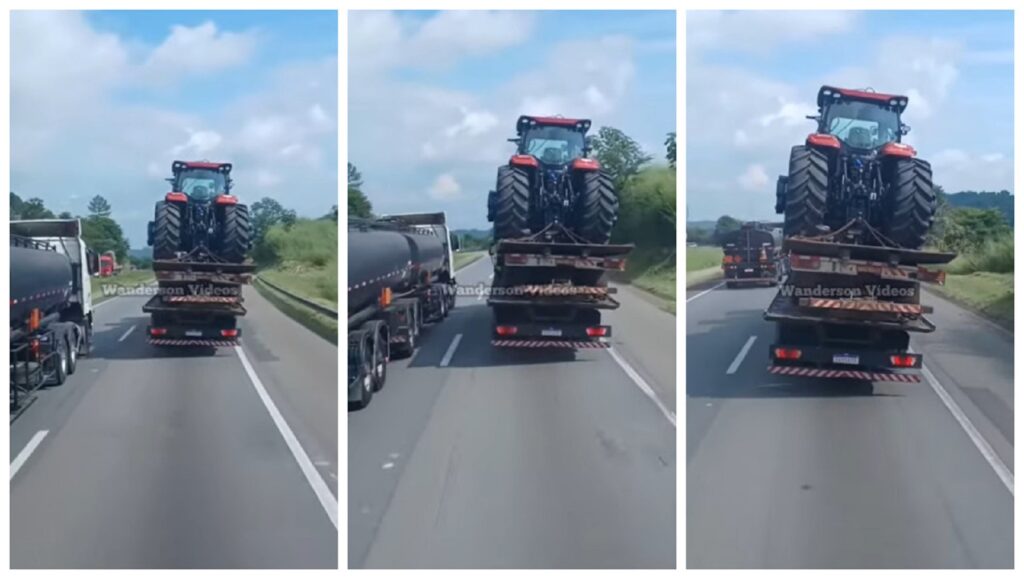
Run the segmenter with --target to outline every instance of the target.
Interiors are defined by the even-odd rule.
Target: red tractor
[[[783,232],[785,236],[811,236],[838,230],[860,217],[888,239],[878,239],[868,231],[846,230],[848,241],[879,246],[887,241],[901,247],[915,249],[922,246],[933,220],[936,204],[930,163],[916,157],[916,150],[900,140],[911,128],[901,122],[901,116],[908,103],[907,97],[880,93],[823,86],[817,95],[818,114],[807,117],[818,122],[817,132],[808,135],[805,144],[792,147],[788,176],[779,176],[775,211],[785,215]]]
[[[590,120],[555,117],[520,116],[517,123],[517,137],[510,139],[518,147],[508,164],[498,168],[496,189],[488,196],[488,220],[493,222],[495,240],[520,238],[541,231],[556,222],[587,242],[603,244],[608,242],[618,215],[618,198],[610,178],[595,159],[588,158],[590,148],[586,136],[591,124]]]
[[[228,163],[194,162],[173,161],[172,177],[167,180],[173,187],[163,200],[156,203],[154,221],[149,223],[149,244],[153,246],[153,258],[159,260],[172,259],[182,254],[192,254],[200,251],[220,260],[232,263],[242,263],[251,247],[251,225],[248,207],[239,203],[236,197],[230,193],[232,184],[230,176],[232,165]]]

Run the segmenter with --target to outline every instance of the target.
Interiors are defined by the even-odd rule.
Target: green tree
[[[258,244],[264,239],[267,232],[272,226],[279,224],[288,227],[296,221],[297,216],[294,210],[285,209],[277,200],[265,197],[253,204],[251,208],[254,242]]]
[[[742,226],[742,222],[728,215],[722,215],[716,222],[713,234],[714,243],[720,243],[723,235],[738,230]]]
[[[72,219],[74,218],[72,214],[68,211],[64,211],[60,213],[59,212],[58,217],[60,219]]]
[[[601,127],[596,136],[591,139],[591,147],[593,151],[593,156],[600,162],[602,169],[610,175],[615,185],[617,190],[622,190],[627,180],[638,173],[641,167],[650,161],[652,157],[644,153],[639,144],[619,129],[611,127]]]
[[[938,243],[943,249],[960,252],[970,251],[979,249],[986,243],[1010,234],[1011,230],[1000,210],[996,209],[959,208],[947,210],[942,217],[940,226],[942,235]]]
[[[353,163],[348,163],[348,217],[368,218],[372,218],[372,205],[361,189],[363,183],[361,174]]]
[[[668,133],[665,141],[666,151],[666,158],[672,170],[676,168],[676,131]]]
[[[129,241],[124,237],[123,232],[119,224],[109,217],[101,215],[92,215],[82,220],[82,236],[89,248],[99,253],[113,250],[119,263],[125,260],[129,250]]]
[[[91,199],[88,205],[89,214],[97,216],[109,217],[111,213],[111,206],[105,198],[99,195],[97,195]]]
[[[620,191],[620,203],[619,220],[613,233],[617,241],[633,243],[647,247],[663,247],[674,248],[676,244],[676,181],[674,171],[664,166],[643,168],[634,178],[628,180]]]

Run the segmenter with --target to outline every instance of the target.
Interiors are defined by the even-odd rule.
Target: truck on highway
[[[370,219],[349,218],[348,227],[348,408],[358,410],[369,405],[374,394],[385,386],[387,375],[387,365],[392,358],[413,356],[425,325],[442,322],[455,306],[457,293],[453,254],[460,249],[459,239],[448,229],[446,213],[440,212],[393,215]]]
[[[492,346],[506,348],[607,348],[611,327],[601,322],[601,311],[619,307],[607,282],[607,272],[624,270],[632,245],[610,244],[611,233],[618,216],[618,197],[610,177],[590,155],[590,141],[586,136],[591,120],[523,115],[516,122],[515,153],[497,171],[496,188],[488,195],[488,219],[494,223],[494,240],[490,252],[495,272],[487,304],[492,308],[494,320]]]
[[[231,163],[173,161],[170,193],[156,203],[154,220],[148,225],[148,244],[153,246],[153,268],[158,289],[142,308],[151,318],[147,331],[149,344],[157,346],[217,348],[234,346],[242,334],[236,320],[246,314],[242,287],[250,283],[255,265],[246,255],[251,246],[251,226],[248,209],[231,192]]]
[[[109,277],[117,274],[120,270],[117,264],[115,251],[109,251],[102,253],[99,257],[99,277]]]
[[[81,237],[82,229],[79,219],[51,219],[10,221],[10,404],[12,413],[18,413],[30,403],[37,389],[46,385],[60,385],[77,369],[78,356],[89,354],[93,333],[93,314],[90,278],[98,269],[98,258]]]
[[[723,274],[727,288],[734,288],[743,285],[758,285],[762,284],[772,286],[777,284],[778,272],[777,268],[779,241],[773,231],[755,222],[747,222],[738,229],[724,234],[721,241],[723,250],[722,265]]]
[[[818,93],[818,114],[808,117],[818,125],[802,144],[792,148],[788,175],[779,177],[775,211],[784,214],[783,282],[763,316],[776,324],[776,337],[770,348],[770,372],[783,375],[868,381],[920,382],[919,374],[906,371],[922,368],[922,356],[910,350],[911,333],[935,331],[935,325],[924,316],[932,310],[920,302],[922,282],[944,283],[944,271],[928,268],[950,262],[956,254],[921,250],[934,217],[936,200],[930,163],[917,158],[915,149],[901,141],[910,130],[900,118],[908,103],[908,97],[822,85]]]

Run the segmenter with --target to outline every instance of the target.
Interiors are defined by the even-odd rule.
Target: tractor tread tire
[[[156,203],[153,242],[153,258],[158,260],[173,259],[175,255],[181,248],[182,218],[182,208],[177,204],[165,201]]]
[[[224,216],[224,234],[222,254],[222,258],[232,263],[243,263],[251,245],[251,221],[248,206],[239,204],[226,206]]]
[[[602,171],[591,171],[583,174],[581,195],[578,207],[576,234],[592,243],[603,244],[608,243],[611,237],[612,230],[618,218],[619,204],[619,199],[610,176]]]
[[[829,170],[827,157],[820,151],[804,146],[794,146],[791,153],[785,200],[784,235],[787,237],[797,235],[809,236],[821,233],[818,229],[824,222],[827,203]]]
[[[890,186],[882,231],[884,235],[901,247],[916,249],[924,245],[927,234],[933,222],[936,205],[936,197],[933,186],[931,165],[926,161],[917,159],[898,159],[891,165],[889,180]]]
[[[518,238],[529,233],[528,228],[528,220],[530,205],[530,176],[525,170],[515,167],[503,166],[498,169],[496,186],[493,206],[494,236],[496,240],[508,238]]]

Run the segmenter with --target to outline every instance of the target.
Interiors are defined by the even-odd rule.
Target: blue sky
[[[514,122],[520,113],[590,116],[596,128],[605,125],[619,127],[662,160],[664,134],[675,130],[675,13],[670,11],[472,12],[415,11],[411,12],[352,12],[349,17],[349,158],[363,173],[366,192],[377,213],[445,210],[456,228],[486,228],[486,192],[492,188],[497,166],[506,162],[514,147],[504,139],[514,135]]]
[[[134,247],[145,245],[145,223],[152,218],[152,204],[165,192],[170,163],[176,158],[227,160],[235,164],[236,193],[249,204],[270,195],[303,215],[320,216],[337,203],[337,12],[328,11],[136,11],[48,12],[18,11],[12,15],[12,189],[23,198],[41,197],[52,210],[83,214],[92,195],[104,194]]]
[[[936,182],[951,192],[970,189],[1013,190],[1013,13],[1004,11],[746,12],[688,12],[687,113],[687,198],[688,220],[715,219],[724,213],[747,219],[773,219],[775,177],[786,170],[789,147],[800,143],[814,127],[802,115],[814,113],[817,88],[826,83],[909,95],[910,102],[903,120],[913,128],[906,138],[932,166]]]

